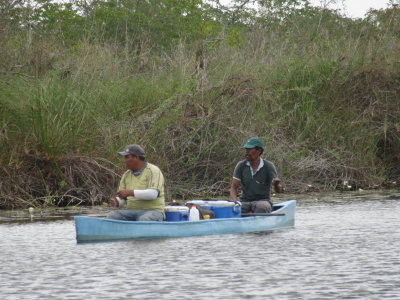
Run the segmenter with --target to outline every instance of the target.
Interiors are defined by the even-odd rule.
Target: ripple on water
[[[286,230],[263,234],[245,234],[169,239],[86,244],[76,244],[73,221],[63,221],[0,225],[2,278],[0,285],[1,299],[267,299],[392,299],[400,298],[400,284],[398,252],[400,245],[399,218],[400,202],[393,200],[378,201],[330,202],[299,205],[295,229]]]

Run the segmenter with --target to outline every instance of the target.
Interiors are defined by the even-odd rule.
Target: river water
[[[70,219],[47,222],[41,221],[0,224],[0,262],[1,268],[0,299],[212,299],[400,299],[400,192],[382,194],[362,194],[352,193],[324,196],[320,194],[304,195],[298,201],[295,228],[261,234],[238,234],[154,240],[141,240],[101,243],[76,244],[74,222]]]

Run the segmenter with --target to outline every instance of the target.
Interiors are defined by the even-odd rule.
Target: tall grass
[[[232,171],[237,161],[242,158],[241,144],[250,136],[257,135],[267,142],[265,157],[275,162],[289,191],[305,191],[310,184],[322,189],[332,189],[345,180],[353,180],[358,186],[371,187],[399,177],[393,166],[400,161],[396,151],[399,147],[399,70],[394,67],[399,40],[396,35],[382,34],[372,25],[364,22],[352,24],[314,20],[306,28],[299,22],[296,26],[277,29],[255,28],[243,35],[243,44],[232,47],[222,42],[206,41],[205,52],[206,65],[202,70],[197,68],[196,45],[180,42],[169,52],[158,53],[146,52],[147,57],[130,55],[114,45],[82,43],[70,48],[60,46],[52,68],[38,76],[28,77],[3,74],[0,79],[0,141],[2,145],[0,156],[2,179],[16,176],[32,167],[40,180],[32,180],[31,187],[24,190],[31,195],[54,195],[98,199],[92,203],[99,203],[112,193],[122,166],[114,153],[129,143],[141,143],[147,150],[149,160],[159,165],[166,175],[169,195],[173,197],[220,195],[227,192]],[[11,190],[2,185],[0,197],[10,199]],[[16,194],[23,195],[22,191],[12,190]]]

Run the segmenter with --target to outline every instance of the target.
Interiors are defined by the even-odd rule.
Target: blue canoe
[[[149,238],[166,238],[196,236],[202,235],[225,234],[249,232],[259,232],[294,227],[295,219],[296,200],[290,200],[285,202],[274,204],[274,209],[272,213],[264,216],[252,216],[236,218],[227,218],[192,221],[166,222],[144,221],[123,221],[101,218],[82,216],[75,216],[76,238],[78,242],[85,242],[106,241]]]

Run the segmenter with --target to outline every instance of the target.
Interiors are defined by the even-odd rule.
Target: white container
[[[205,200],[191,200],[186,203],[202,206],[205,206],[207,203],[207,201]]]
[[[116,199],[119,205],[118,207],[122,208],[126,206],[126,200],[123,199],[117,196]]]
[[[189,221],[199,221],[200,219],[200,215],[199,211],[196,206],[197,205],[193,205],[190,209],[189,214]]]

